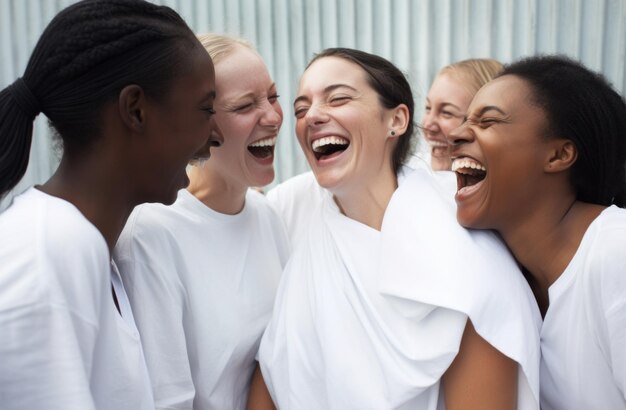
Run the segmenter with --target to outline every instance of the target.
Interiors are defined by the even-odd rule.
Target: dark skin
[[[522,79],[512,75],[506,75],[490,82],[478,92],[470,106],[466,123],[450,133],[449,140],[452,144],[451,153],[453,158],[473,158],[485,166],[488,171],[482,181],[469,189],[460,188],[457,193],[458,219],[466,227],[497,230],[525,272],[543,316],[549,308],[548,289],[560,276],[573,258],[588,227],[605,207],[578,201],[571,180],[571,170],[579,156],[575,144],[567,138],[552,134],[547,113],[537,104],[533,89]]]
[[[133,208],[141,201],[135,197],[134,188],[129,182],[129,171],[133,166],[134,150],[139,148],[141,144],[133,144],[131,140],[142,138],[149,109],[144,94],[140,87],[133,85],[124,88],[120,93],[118,100],[105,105],[101,114],[101,136],[86,150],[75,157],[65,153],[57,170],[49,180],[38,188],[48,194],[64,199],[76,206],[81,213],[101,232],[111,252]]]
[[[478,335],[470,320],[468,320],[461,342],[459,352],[443,377],[442,385],[445,399],[446,409],[451,410],[459,409],[466,410],[494,410],[515,409],[517,405],[517,387],[518,367],[517,363],[503,354]]]

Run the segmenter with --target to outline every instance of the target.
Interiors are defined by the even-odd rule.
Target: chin
[[[252,180],[250,184],[250,187],[263,187],[272,183],[275,177],[275,173],[273,168],[271,171],[266,171],[259,173],[256,174]]]

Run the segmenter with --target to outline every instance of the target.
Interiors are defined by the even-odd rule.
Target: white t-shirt
[[[285,209],[288,223],[300,223],[292,254],[281,280],[272,318],[262,339],[259,355],[262,372],[271,395],[280,409],[442,409],[446,406],[440,398],[440,379],[457,353],[468,316],[481,336],[506,355],[519,363],[518,409],[539,409],[539,336],[540,318],[532,293],[512,258],[499,240],[489,232],[469,232],[456,223],[454,203],[449,187],[440,186],[440,179],[428,171],[405,171],[385,213],[381,232],[341,215],[329,191],[318,187],[313,191],[310,173],[289,181],[280,188],[282,203],[274,206]],[[303,206],[307,211],[288,209]],[[307,217],[298,221],[298,215]]]
[[[132,315],[124,303],[125,295],[119,281],[115,287],[123,317],[117,312],[112,295],[112,283],[116,274],[110,259],[106,242],[98,230],[70,203],[32,188],[14,199],[14,204],[0,216],[0,373],[0,408],[8,409],[102,409],[121,410],[153,409],[154,405],[138,332],[133,324]]]
[[[325,190],[318,184],[312,172],[309,171],[291,178],[275,187],[267,193],[267,198],[272,206],[280,216],[283,221],[288,233],[292,248],[299,243],[303,241],[311,214],[325,194]]]
[[[541,332],[541,402],[543,410],[609,409],[613,410],[626,409],[626,210],[612,206],[603,211],[592,223],[586,232],[576,253],[563,273],[549,289],[550,303]]]
[[[175,203],[169,207],[157,204],[144,204],[134,210],[116,246],[114,253],[130,298],[143,342],[154,391],[157,408],[178,409],[245,409],[251,376],[256,366],[255,358],[262,333],[269,320],[278,282],[288,255],[288,240],[282,222],[262,195],[252,190],[247,191],[244,209],[237,215],[220,214],[209,208],[186,190],[181,190]]]

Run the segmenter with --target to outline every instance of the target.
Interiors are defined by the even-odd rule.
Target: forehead
[[[367,80],[367,73],[357,64],[346,59],[334,56],[323,57],[313,62],[307,69],[302,76],[300,82],[300,92],[311,91],[317,91],[325,88],[330,85],[341,84],[349,85],[355,88],[369,87]]]
[[[185,63],[188,67],[178,78],[174,80],[176,85],[173,89],[173,92],[180,88],[185,88],[185,92],[189,92],[188,89],[192,89],[197,93],[207,93],[215,91],[215,69],[212,61],[209,55],[204,48],[200,46],[190,53],[187,54],[187,60]]]
[[[219,59],[215,64],[215,72],[217,84],[220,93],[226,93],[233,89],[243,89],[258,86],[268,87],[271,83],[271,78],[265,64],[259,54],[253,50],[243,46],[237,46],[232,52]]]
[[[516,76],[510,75],[505,75],[489,82],[482,87],[477,93],[470,104],[469,111],[470,114],[474,110],[487,106],[497,106],[507,111],[516,110],[538,110],[539,108],[532,104],[532,90],[529,84],[524,80]]]
[[[432,100],[434,99],[441,100],[451,99],[454,100],[463,100],[465,103],[465,109],[471,100],[472,95],[460,79],[452,76],[446,73],[444,73],[437,75],[430,88],[428,94],[428,98]]]

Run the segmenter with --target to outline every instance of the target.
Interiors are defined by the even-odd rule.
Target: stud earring
[[[396,135],[395,131],[391,130],[393,131],[390,131],[390,136],[392,136],[392,137]]]

